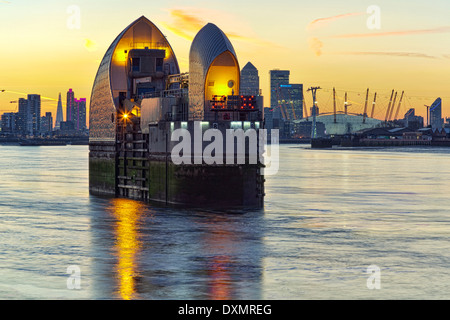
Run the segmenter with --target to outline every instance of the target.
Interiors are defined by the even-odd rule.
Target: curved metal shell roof
[[[199,63],[207,70],[216,57],[226,51],[230,51],[236,58],[236,54],[233,47],[231,43],[227,37],[222,30],[212,23],[207,23],[198,33],[195,37],[191,46],[190,51],[190,61],[195,60],[195,62]]]
[[[113,71],[115,55],[118,53],[116,49],[122,41],[130,40],[124,38],[127,34],[134,33],[134,28],[141,23],[143,23],[150,28],[150,38],[144,39],[154,43],[154,38],[164,43],[165,47],[169,50],[171,62],[174,67],[173,73],[180,73],[178,63],[171,47],[165,37],[157,27],[149,20],[145,16],[141,16],[124,29],[115,39],[109,47],[102,60],[95,78],[91,94],[89,117],[90,141],[115,141],[116,103],[117,97],[114,96],[113,89],[113,76],[116,71]],[[116,82],[127,82],[123,78]],[[132,45],[126,42],[125,46]],[[133,38],[134,34],[128,37]],[[123,75],[118,75],[120,79]]]
[[[215,25],[211,23],[208,23],[198,32],[193,41],[190,49],[189,62],[189,92],[190,118],[193,120],[201,120],[203,115],[205,88],[205,81],[209,68],[216,58],[223,53],[228,51],[233,55],[236,61],[238,61],[234,48],[224,32]]]

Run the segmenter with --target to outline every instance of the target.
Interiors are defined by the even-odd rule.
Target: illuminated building
[[[75,101],[74,93],[72,89],[69,89],[66,96],[66,121],[73,121],[75,112]]]
[[[281,84],[282,85],[289,85],[289,81],[290,71],[288,70],[272,70],[268,73],[270,73],[270,108],[274,108],[278,107],[278,90]]]
[[[125,122],[120,117],[124,112],[123,102],[126,98],[129,102],[142,92],[155,92],[164,89],[167,75],[180,73],[177,61],[170,46],[165,37],[154,24],[142,16],[123,30],[112,43],[106,52],[101,62],[93,85],[90,102],[89,131],[89,141],[91,153],[90,162],[90,189],[92,193],[117,195],[116,170],[116,135]],[[147,69],[141,69],[141,63],[147,60],[154,63]],[[161,54],[163,55],[162,62],[163,72],[159,69],[161,62]],[[139,57],[140,53],[150,55]],[[142,71],[142,77],[136,76]]]
[[[86,129],[86,98],[83,98],[79,99],[74,99],[75,111],[75,116],[73,120],[75,129],[79,131],[82,131]]]
[[[37,137],[40,133],[41,110],[41,102],[40,95],[36,94],[29,94],[27,97],[27,106],[29,114],[28,122],[27,125],[28,133]]]
[[[224,134],[229,128],[256,129],[262,128],[262,109],[255,96],[240,95],[240,70],[237,56],[229,39],[216,25],[209,23],[200,30],[192,42],[189,57],[189,74],[181,74],[176,57],[166,38],[152,22],[142,16],[123,30],[111,44],[101,62],[93,85],[90,102],[89,131],[89,187],[92,194],[105,194],[148,201],[207,206],[242,206],[261,207],[263,203],[263,179],[260,163],[250,164],[233,163],[206,165],[203,161],[203,154],[190,154],[187,163],[176,164],[171,161],[171,151],[178,142],[170,138],[175,129],[184,129],[192,136],[199,130],[200,134],[211,127]],[[200,141],[201,153],[206,144]]]
[[[17,131],[19,134],[25,135],[29,134],[28,123],[32,124],[31,119],[31,115],[29,111],[27,99],[23,98],[19,98],[18,101],[18,108],[17,129],[16,127]]]
[[[51,112],[46,112],[45,116],[42,116],[41,119],[41,133],[45,135],[47,135],[51,133],[53,129],[53,117]]]
[[[278,88],[278,106],[282,108],[286,114],[286,118],[291,121],[295,120],[299,120],[303,118],[303,84],[281,84]]]
[[[141,17],[124,29],[111,44],[101,62],[99,69],[95,78],[90,101],[90,142],[109,142],[114,144],[116,132],[117,112],[121,99],[130,98],[148,87],[148,91],[159,89],[163,89],[165,82],[161,78],[170,74],[176,74],[180,72],[177,61],[170,46],[165,37],[154,24],[145,17]],[[127,56],[132,50],[137,53],[143,50],[148,50],[155,54],[164,51],[163,66],[165,72],[156,72],[156,60],[153,74],[156,81],[151,81],[150,74],[137,81],[131,78],[129,83],[128,72],[133,65],[133,72],[143,60]]]
[[[14,133],[16,130],[17,113],[6,113],[6,112],[1,115],[1,132],[2,134],[9,133]]]
[[[240,70],[235,51],[231,43],[224,33],[215,24],[209,23],[200,30],[194,39],[190,49],[189,62],[189,120],[203,120],[209,117],[210,113],[206,107],[208,102],[215,96],[220,96],[239,95],[240,79]]]

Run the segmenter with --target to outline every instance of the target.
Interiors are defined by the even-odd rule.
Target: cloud
[[[366,14],[362,12],[358,12],[356,13],[349,13],[337,15],[329,17],[316,19],[310,23],[307,27],[308,30],[310,30],[328,25],[331,22],[337,20],[346,18]]]
[[[331,22],[341,19],[344,19],[350,17],[362,15],[365,14],[362,12],[357,12],[353,13],[349,13],[341,14],[324,18],[315,19],[307,26],[307,30],[313,30],[321,27],[325,27],[327,25]],[[312,49],[316,56],[321,56],[322,54],[323,42],[316,37],[312,37],[308,39],[309,44],[309,48]]]
[[[170,25],[166,23],[161,23],[163,27],[167,29],[176,35],[181,37],[187,40],[192,41],[196,33],[206,24],[204,20],[190,14],[181,9],[170,9],[170,14],[173,19],[173,21]]]
[[[331,36],[331,38],[359,38],[374,37],[397,36],[401,36],[414,35],[423,34],[446,33],[450,32],[450,26],[445,26],[443,27],[435,28],[431,29],[411,30],[400,31],[386,32],[373,33],[355,34],[345,34],[341,35]]]
[[[433,59],[437,59],[437,57],[421,53],[409,52],[339,52],[341,53],[336,53],[334,54],[347,55],[357,55],[378,56],[388,56],[403,57],[420,58]]]
[[[322,51],[323,45],[322,41],[315,37],[309,39],[309,46],[314,52],[316,56],[318,56],[322,55]]]
[[[162,22],[161,25],[166,29],[176,35],[189,41],[192,41],[200,29],[204,27],[208,22],[194,14],[191,14],[192,10],[178,9],[170,9],[169,12],[172,19],[171,24]],[[230,40],[244,41],[242,42],[253,43],[262,46],[272,45],[273,46],[278,46],[273,43],[256,37],[250,37],[239,34],[235,32],[225,31],[224,32]],[[214,12],[200,12],[200,14],[207,16],[214,16],[218,13]]]

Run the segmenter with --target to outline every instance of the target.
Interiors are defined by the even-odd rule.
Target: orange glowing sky
[[[380,29],[369,29],[366,22],[374,16],[366,12],[372,1],[351,0],[343,1],[319,0],[314,2],[283,0],[275,1],[170,1],[68,1],[10,1],[0,1],[1,54],[0,71],[0,94],[0,112],[17,111],[17,103],[9,103],[28,94],[36,93],[43,95],[42,114],[50,110],[56,118],[56,99],[61,91],[65,113],[65,94],[70,87],[74,90],[76,98],[89,98],[93,81],[101,59],[114,38],[131,22],[143,14],[157,25],[167,37],[175,52],[183,72],[187,72],[190,43],[198,30],[208,22],[215,23],[228,35],[236,50],[241,68],[250,60],[259,70],[261,87],[267,107],[269,99],[269,69],[291,69],[291,83],[303,83],[305,88],[319,85],[324,89],[317,93],[321,112],[332,111],[332,88],[337,87],[338,109],[342,109],[344,92],[348,92],[351,112],[362,112],[366,89],[370,88],[371,98],[376,91],[378,104],[374,117],[383,118],[391,91],[406,92],[401,115],[410,107],[416,108],[416,113],[425,116],[425,105],[429,105],[438,97],[443,98],[443,116],[450,116],[447,103],[450,99],[450,4],[447,0],[395,1],[380,0],[376,2],[380,10]],[[73,4],[79,11],[79,20],[74,20]],[[312,100],[305,91],[307,104]]]

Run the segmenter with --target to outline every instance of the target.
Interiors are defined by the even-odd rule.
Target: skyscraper
[[[75,116],[73,120],[75,129],[79,131],[82,131],[86,129],[86,98],[82,98],[80,99],[75,99]]]
[[[57,107],[57,111],[55,125],[55,130],[59,130],[60,128],[60,124],[63,120],[64,122],[63,114],[63,110],[61,97],[61,93],[59,93],[58,103]]]
[[[41,111],[41,102],[40,95],[36,94],[30,94],[27,96],[28,106],[28,111],[31,116],[31,124],[29,121],[28,125],[28,129],[29,133],[35,136],[39,135],[40,133]]]
[[[250,62],[248,62],[241,71],[240,91],[240,95],[249,95],[258,96],[260,93],[259,76],[257,68]]]
[[[74,120],[75,110],[75,101],[74,93],[71,88],[69,91],[67,92],[66,101],[66,121],[72,121]]]
[[[272,70],[268,73],[270,73],[270,107],[275,109],[278,105],[278,89],[280,85],[288,85],[289,83],[290,70]]]
[[[437,129],[442,129],[444,121],[442,117],[442,102],[441,98],[437,98],[434,103],[430,106],[429,112],[430,116],[430,122],[432,130]]]
[[[31,117],[31,115],[28,108],[28,103],[27,99],[23,98],[19,98],[18,101],[18,109],[17,126],[16,131],[20,134],[26,135],[30,133],[31,130],[29,130],[30,126],[28,126],[32,124]]]
[[[278,105],[282,107],[286,113],[286,118],[290,120],[298,120],[303,118],[303,84],[281,84],[278,88]]]
[[[16,130],[16,119],[17,113],[6,113],[6,112],[1,115],[1,132],[4,133],[14,133]]]
[[[424,118],[420,116],[415,115],[415,110],[414,108],[410,108],[405,114],[404,118],[403,119],[404,126],[410,129],[415,130],[422,128],[424,125]]]
[[[45,135],[47,135],[51,134],[53,127],[53,120],[52,113],[50,112],[46,112],[45,116],[42,116],[41,119],[41,133]]]

